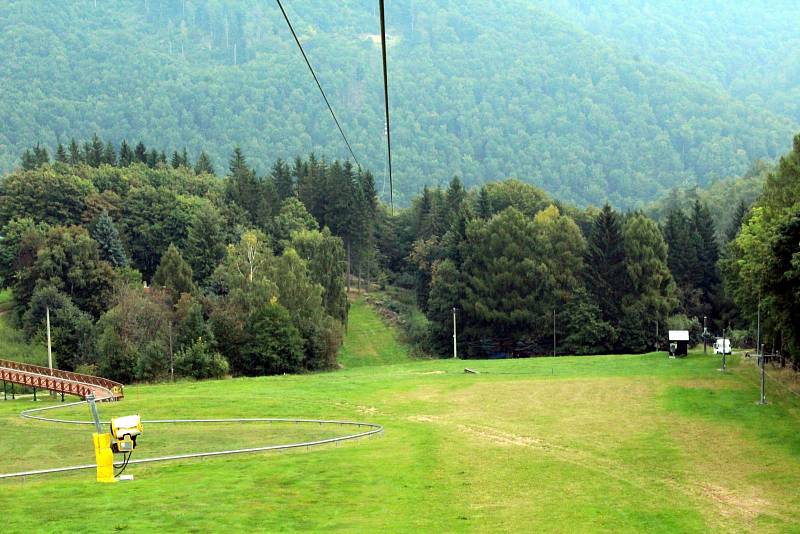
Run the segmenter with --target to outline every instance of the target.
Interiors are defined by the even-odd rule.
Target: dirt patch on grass
[[[487,440],[495,444],[516,446],[531,447],[541,449],[551,449],[554,447],[544,440],[526,436],[519,435],[502,431],[488,427],[484,427],[463,425],[457,425],[457,429],[468,434]]]
[[[425,415],[413,415],[415,416],[410,416],[405,419],[415,422],[433,423],[437,423],[441,422],[441,418],[437,416]]]
[[[714,485],[704,484],[702,487],[702,495],[716,503],[720,513],[725,516],[742,516],[752,519],[771,507],[771,502],[765,499],[753,496],[743,496],[729,489]]]

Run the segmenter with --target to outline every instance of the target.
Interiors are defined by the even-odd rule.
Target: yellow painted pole
[[[97,477],[97,481],[103,483],[113,483],[117,481],[114,476],[113,453],[111,449],[111,438],[110,434],[102,433],[103,434],[93,433],[93,440],[95,451]]]

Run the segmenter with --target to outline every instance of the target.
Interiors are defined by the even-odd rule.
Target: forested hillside
[[[791,10],[760,25],[752,23],[745,8],[722,3],[715,7],[726,31],[705,32],[690,24],[678,1],[650,8],[619,0],[615,5],[628,22],[626,37],[591,22],[594,2],[420,2],[409,0],[388,3],[390,81],[396,197],[405,204],[425,185],[445,184],[456,174],[469,186],[513,176],[536,185],[563,201],[632,207],[657,198],[676,186],[708,185],[721,178],[742,174],[756,158],[773,158],[786,151],[798,117],[782,105],[795,89],[790,77],[761,92],[753,86],[765,71],[747,70],[749,55],[736,55],[751,42],[757,58],[770,53],[775,77],[789,76],[779,51],[791,44]],[[243,1],[120,0],[113,2],[31,2],[19,0],[0,5],[0,53],[11,60],[0,64],[0,115],[0,168],[7,171],[18,165],[25,149],[39,143],[53,153],[59,141],[66,146],[71,136],[89,138],[95,133],[119,147],[123,139],[143,139],[168,151],[186,149],[194,160],[203,148],[216,168],[224,168],[233,146],[240,145],[257,171],[266,174],[277,157],[314,152],[342,158],[348,155],[273,2]],[[376,2],[349,0],[335,4],[287,2],[288,10],[362,164],[376,171],[378,195],[388,198],[384,180],[385,146]],[[658,54],[661,44],[685,41],[686,59],[701,46],[684,36],[706,34],[712,50],[699,68],[686,69]],[[741,47],[728,50],[723,35],[742,35]],[[663,10],[674,16],[658,17],[668,28],[646,24]],[[731,71],[752,73],[740,81],[725,78]],[[707,9],[694,18],[707,20],[713,15]]]
[[[778,114],[800,121],[800,58],[795,52],[800,44],[800,36],[794,23],[800,16],[800,4],[790,0],[716,0],[697,2],[678,0],[637,1],[633,0],[605,0],[601,2],[578,0],[541,0],[541,4],[557,12],[594,35],[608,38],[630,53],[699,80],[709,82],[754,106],[765,107]]]

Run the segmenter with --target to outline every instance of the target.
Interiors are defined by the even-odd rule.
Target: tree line
[[[710,340],[724,332],[740,345],[755,346],[757,334],[757,309],[761,307],[761,340],[797,360],[799,347],[793,336],[797,294],[792,288],[797,250],[791,227],[800,192],[797,188],[800,135],[793,150],[775,166],[759,164],[740,181],[717,188],[712,206],[706,193],[673,193],[658,210],[660,222],[639,211],[620,213],[609,207],[580,209],[552,199],[540,189],[513,179],[466,191],[457,177],[446,188],[424,189],[407,210],[388,222],[389,232],[377,240],[394,283],[412,289],[429,322],[422,333],[415,332],[417,342],[440,356],[452,352],[453,314],[455,310],[462,356],[483,358],[545,354],[584,354],[618,352],[642,352],[666,346],[668,329],[689,329],[692,341]],[[754,170],[763,189],[761,195],[750,193]]]
[[[57,147],[52,163],[47,149],[37,146],[24,153],[21,168],[0,180],[0,283],[14,291],[14,319],[29,338],[43,338],[45,310],[50,310],[54,349],[60,369],[87,369],[122,381],[163,379],[169,376],[257,375],[334,368],[348,313],[346,290],[350,272],[369,272],[376,260],[374,230],[378,206],[371,174],[338,161],[329,162],[313,155],[288,163],[278,159],[268,175],[257,175],[239,147],[233,151],[225,177],[217,178],[202,152],[192,166],[184,149],[170,157],[139,142],[131,149],[126,140],[117,145],[94,138]]]
[[[800,135],[792,151],[775,166],[759,166],[763,192],[754,200],[749,192],[728,203],[726,217],[717,216],[726,191],[738,191],[736,184],[725,185],[711,206],[704,194],[672,194],[655,219],[640,211],[619,212],[610,206],[579,208],[552,198],[542,190],[518,180],[506,180],[467,190],[457,176],[446,187],[424,188],[409,207],[393,214],[377,201],[373,175],[348,163],[315,157],[275,161],[269,174],[260,177],[249,165],[241,149],[234,149],[224,178],[198,171],[180,151],[174,163],[139,161],[120,167],[120,150],[113,150],[118,165],[87,163],[86,148],[109,145],[97,139],[84,143],[77,163],[47,160],[41,147],[32,148],[27,159],[39,153],[40,162],[5,177],[0,184],[0,275],[5,286],[14,288],[16,316],[30,336],[40,335],[44,304],[54,310],[55,336],[69,365],[94,364],[111,376],[125,368],[124,378],[151,379],[166,376],[167,362],[181,373],[194,368],[239,374],[269,373],[333,367],[347,313],[346,287],[352,276],[410,289],[427,320],[415,339],[426,351],[441,356],[450,354],[454,307],[462,356],[485,357],[642,352],[665,346],[667,329],[688,329],[693,341],[725,331],[738,343],[754,345],[760,307],[763,340],[773,349],[797,358],[795,267]],[[161,332],[138,340],[133,331]]]

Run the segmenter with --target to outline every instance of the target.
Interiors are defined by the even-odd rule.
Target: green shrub
[[[220,378],[226,375],[229,371],[229,365],[226,359],[220,354],[216,352],[212,352],[208,343],[202,338],[198,338],[192,343],[184,347],[176,354],[175,361],[175,370],[180,376],[198,379],[215,378]]]

